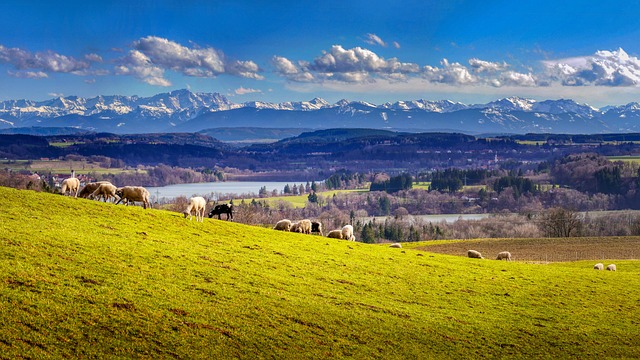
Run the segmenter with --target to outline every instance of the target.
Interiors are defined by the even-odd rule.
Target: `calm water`
[[[153,200],[171,199],[181,196],[190,197],[195,195],[224,194],[253,194],[257,195],[261,187],[266,186],[267,191],[278,190],[279,192],[283,190],[286,184],[292,186],[300,183],[290,182],[246,182],[235,181],[233,182],[216,182],[204,183],[178,184],[160,187],[147,187]]]

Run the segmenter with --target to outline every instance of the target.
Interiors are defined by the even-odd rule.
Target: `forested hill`
[[[161,164],[189,168],[201,168],[228,167],[258,171],[286,170],[291,171],[325,171],[342,167],[363,172],[392,170],[397,172],[424,169],[454,167],[475,167],[490,166],[497,158],[502,162],[544,162],[570,153],[587,152],[596,152],[602,155],[636,155],[640,150],[640,134],[608,134],[588,135],[538,134],[484,137],[455,133],[412,133],[373,129],[332,129],[307,132],[275,142],[238,147],[201,133],[169,133],[122,135],[98,133],[50,136],[10,135],[0,135],[0,157],[9,160],[51,158],[55,159],[69,155],[92,156],[104,156],[120,160],[129,166]]]

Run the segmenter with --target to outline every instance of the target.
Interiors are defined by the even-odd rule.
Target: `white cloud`
[[[392,43],[395,48],[398,49],[401,47],[399,43],[396,41],[395,41]]]
[[[429,66],[425,66],[423,70],[423,77],[431,82],[444,83],[454,85],[466,85],[478,83],[479,79],[469,71],[470,70],[458,62],[450,63],[446,58],[441,61],[442,68]]]
[[[41,75],[48,72],[71,73],[78,75],[83,75],[90,67],[89,62],[75,59],[75,58],[56,53],[52,51],[47,51],[34,53],[18,48],[7,48],[0,44],[0,63],[4,63],[11,64],[18,71],[15,76],[24,77],[46,77]]]
[[[378,36],[376,34],[368,33],[366,36],[365,42],[371,45],[377,45],[385,47],[388,45]]]
[[[93,53],[89,54],[86,54],[84,57],[87,61],[94,62],[102,63],[103,62],[103,58],[97,54]]]
[[[240,87],[240,88],[235,89],[235,94],[240,95],[242,95],[254,93],[262,93],[262,90],[257,89]]]
[[[577,57],[553,60],[547,60],[542,62],[546,69],[548,77],[555,81],[560,81],[562,85],[575,86],[586,86],[593,85],[618,87],[619,86],[640,86],[640,61],[637,57],[628,55],[622,48],[614,51],[601,50],[590,56]]]
[[[13,76],[11,77],[30,79],[35,79],[48,78],[48,74],[42,71],[7,71],[8,75]]]
[[[55,98],[64,97],[64,94],[63,93],[59,93],[52,92],[48,93],[48,95]]]
[[[152,85],[167,86],[172,84],[164,78],[164,71],[169,70],[178,72],[186,76],[207,78],[211,78],[223,74],[227,74],[261,80],[265,78],[259,74],[260,69],[256,63],[251,61],[228,60],[222,51],[209,47],[205,48],[193,47],[188,47],[167,39],[153,36],[148,36],[135,41],[128,55],[120,59],[120,63],[116,67],[116,73],[122,75],[132,75]]]
[[[478,73],[487,72],[495,72],[502,71],[508,68],[507,62],[498,63],[500,62],[491,62],[482,60],[475,58],[469,59],[469,63],[474,72]]]
[[[288,59],[284,57],[274,56],[272,59],[272,63],[276,69],[276,72],[280,75],[292,81],[301,82],[309,82],[314,80],[314,76],[308,71],[304,71],[298,66]]]
[[[131,75],[151,85],[160,86],[170,86],[172,83],[164,78],[164,71],[161,67],[155,66],[147,56],[141,52],[133,49],[128,55],[128,56],[122,59],[126,65],[117,65],[114,72],[118,75]]]

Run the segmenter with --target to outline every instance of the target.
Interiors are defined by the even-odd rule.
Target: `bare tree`
[[[552,237],[566,237],[579,236],[582,228],[582,221],[579,213],[572,210],[559,207],[549,209],[540,217],[539,225],[545,236]]]

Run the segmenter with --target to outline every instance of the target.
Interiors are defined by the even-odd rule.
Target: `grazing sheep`
[[[215,215],[218,215],[218,219],[221,220],[221,214],[226,214],[227,217],[226,220],[233,220],[233,204],[220,204],[218,205],[217,205],[209,212],[208,217],[211,218]]]
[[[278,221],[273,228],[275,230],[286,231],[290,231],[292,224],[293,223],[289,220],[287,219],[283,219],[279,221]]]
[[[355,241],[355,239],[353,227],[352,225],[344,225],[342,229],[342,238],[346,240],[353,241]]]
[[[308,219],[304,219],[297,222],[297,226],[302,234],[311,234],[312,226],[312,222]]]
[[[106,181],[99,181],[97,182],[87,183],[78,194],[78,197],[84,198],[88,198],[95,190],[97,190],[100,185],[100,184],[104,184],[106,183],[111,184],[110,182]]]
[[[311,233],[317,233],[321,236],[323,236],[322,224],[320,222],[316,221],[312,221],[311,224]]]
[[[496,260],[502,260],[511,261],[511,256],[510,252],[506,251],[505,251],[498,253]]]
[[[67,191],[74,194],[74,198],[75,196],[77,198],[80,182],[77,178],[73,177],[69,178],[67,178],[62,181],[61,188],[61,193],[66,196]]]
[[[292,232],[303,233],[302,227],[300,223],[301,222],[292,222],[290,230]]]
[[[190,220],[192,220],[193,214],[191,213],[195,212],[196,217],[196,221],[203,222],[206,206],[206,200],[200,196],[199,196],[189,198],[189,204],[183,212],[185,219],[188,215]]]
[[[602,270],[604,269],[604,265],[602,263],[598,263],[594,265],[594,269],[597,270]]]
[[[616,266],[615,264],[611,264],[607,266],[606,269],[608,271],[616,271]]]
[[[394,243],[389,246],[392,248],[402,248],[402,245],[399,243]]]
[[[107,182],[108,183],[103,183],[99,185],[95,191],[90,195],[90,198],[98,198],[102,197],[105,202],[112,199],[114,203],[118,199],[116,193],[117,187],[112,184]]]
[[[148,206],[150,207],[149,199],[150,195],[149,191],[143,187],[135,186],[124,186],[117,189],[115,194],[121,198],[115,203],[117,204],[124,200],[127,205],[129,201],[134,202],[138,201],[142,202],[145,210]]]
[[[484,258],[481,253],[475,250],[468,250],[467,254],[469,258],[471,258],[484,259]]]
[[[342,239],[342,231],[341,229],[337,229],[335,230],[331,230],[327,235],[328,238]]]

